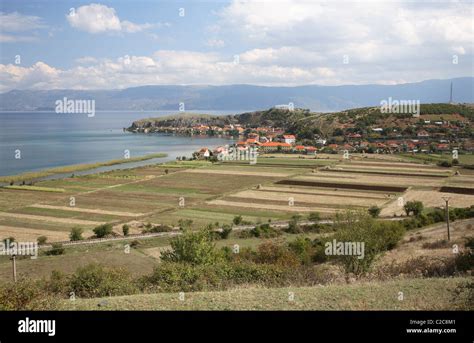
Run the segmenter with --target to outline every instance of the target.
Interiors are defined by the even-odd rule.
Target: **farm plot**
[[[423,190],[411,189],[404,193],[403,196],[404,202],[413,201],[421,201],[425,207],[445,207],[445,202],[442,197],[450,197],[449,205],[453,207],[468,207],[474,204],[474,194],[466,194],[446,193],[435,190]],[[405,215],[405,213],[403,208],[396,199],[384,207],[381,212],[381,216]]]
[[[339,197],[336,190],[333,194],[329,193],[322,195],[285,192],[276,192],[261,190],[248,190],[233,194],[227,198],[229,199],[236,198],[246,199],[249,201],[267,200],[284,203],[288,204],[290,198],[296,204],[315,205],[324,207],[325,206],[332,207],[349,206],[366,207],[374,205],[383,205],[388,199],[381,199],[365,198],[361,196],[357,197]]]
[[[336,173],[328,171],[321,171],[321,172],[294,177],[293,180],[306,181],[331,182],[334,183],[334,179],[337,178],[341,179],[341,184],[347,183],[360,184],[379,186],[387,186],[404,187],[406,188],[414,185],[426,187],[441,187],[446,180],[447,179],[438,177],[434,178],[430,177],[420,177],[396,175],[375,175],[360,173],[354,173],[342,171]]]

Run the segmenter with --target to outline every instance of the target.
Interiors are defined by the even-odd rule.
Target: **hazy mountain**
[[[313,85],[293,87],[271,87],[247,85],[207,86],[146,86],[115,90],[84,91],[76,90],[48,90],[44,91],[22,90],[13,90],[0,95],[0,111],[54,110],[56,100],[65,98],[85,100],[94,99],[96,104],[96,110],[178,110],[180,102],[185,103],[185,110],[247,110],[269,108],[276,105],[292,103],[299,108],[307,108],[313,111],[337,111],[345,109],[370,106],[379,106],[381,100],[390,98],[398,100],[419,100],[423,103],[441,103],[449,101],[450,93],[450,84],[453,83],[453,101],[461,103],[474,102],[474,77],[465,77],[446,80],[429,80],[416,83],[411,83],[396,85],[367,85],[321,86]]]

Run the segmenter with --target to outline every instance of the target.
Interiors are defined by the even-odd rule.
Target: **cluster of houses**
[[[292,134],[285,134],[283,129],[276,128],[263,128],[252,129],[257,132],[246,133],[245,140],[241,140],[231,146],[234,149],[241,152],[250,151],[258,151],[259,154],[264,153],[273,153],[277,152],[286,153],[295,153],[312,155],[316,154],[317,150],[316,146],[300,145],[296,145],[296,136]],[[203,148],[195,153],[195,157],[207,159],[212,156],[217,156],[230,147],[226,147],[220,146],[211,151],[209,148]]]

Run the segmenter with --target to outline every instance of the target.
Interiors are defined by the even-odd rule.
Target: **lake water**
[[[6,112],[0,113],[0,176],[12,175],[24,172],[74,164],[91,163],[124,158],[124,150],[130,150],[130,157],[135,157],[153,153],[167,153],[168,157],[160,160],[164,161],[173,160],[178,156],[191,156],[192,152],[204,147],[214,147],[219,145],[228,144],[233,141],[226,138],[192,137],[174,136],[158,134],[135,134],[122,131],[124,127],[129,127],[134,120],[151,117],[165,116],[174,113],[170,111],[138,112],[105,112],[96,112],[94,117],[89,117],[85,114],[59,114],[52,112]],[[238,111],[191,111],[195,113],[221,114],[242,113]],[[14,158],[17,150],[21,151],[21,159]]]

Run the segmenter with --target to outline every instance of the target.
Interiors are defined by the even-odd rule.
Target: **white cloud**
[[[37,16],[23,15],[17,12],[8,13],[0,12],[0,31],[7,32],[22,32],[29,31],[37,29],[45,28],[46,26],[43,22],[41,18]]]
[[[47,27],[43,22],[42,18],[36,16],[24,15],[17,12],[8,13],[0,12],[0,43],[27,42],[31,42],[37,40],[38,36],[34,35],[16,34],[19,33],[25,33],[29,31],[46,28]]]
[[[132,33],[140,32],[155,27],[160,26],[160,24],[151,24],[147,23],[143,24],[138,24],[125,20],[121,21],[117,15],[115,9],[101,4],[91,4],[89,5],[85,5],[73,10],[67,15],[67,19],[71,26],[77,29],[91,33],[119,32]]]
[[[215,47],[219,48],[225,46],[225,42],[223,40],[219,39],[208,39],[206,43],[207,46],[211,47]]]

